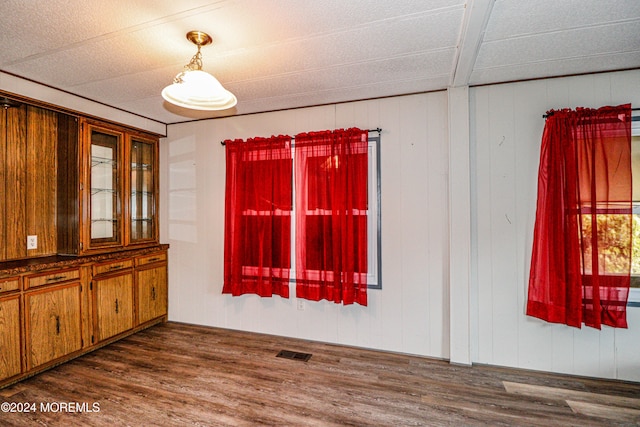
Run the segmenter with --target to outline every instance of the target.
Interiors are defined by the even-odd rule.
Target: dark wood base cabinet
[[[154,247],[83,257],[66,257],[56,256],[25,262],[0,263],[0,388],[4,387],[153,325],[167,320],[167,244]]]

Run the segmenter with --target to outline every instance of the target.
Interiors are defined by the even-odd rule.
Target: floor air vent
[[[278,357],[294,360],[297,360],[306,362],[307,361],[311,358],[312,354],[307,353],[303,353],[286,350],[282,350],[275,356]]]

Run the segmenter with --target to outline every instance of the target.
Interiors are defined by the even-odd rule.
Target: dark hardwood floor
[[[278,337],[166,322],[0,391],[0,425],[5,426],[236,426],[270,425],[287,426],[417,426],[601,426],[640,425],[640,384],[598,380],[483,366],[465,367],[451,365],[445,361],[359,349]],[[313,354],[307,362],[276,357],[282,349]],[[23,412],[6,412],[7,408]]]

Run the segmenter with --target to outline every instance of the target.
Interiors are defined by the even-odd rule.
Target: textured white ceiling
[[[634,68],[640,68],[640,0],[204,0],[112,0],[103,2],[80,0],[0,0],[0,70],[168,124],[198,118],[250,113],[443,89],[452,85],[474,85],[535,78]],[[165,103],[159,94],[190,59],[197,49],[184,37],[189,30],[202,30],[213,36],[214,44],[202,48],[204,69],[217,77],[239,99],[236,108],[222,113],[188,111]]]

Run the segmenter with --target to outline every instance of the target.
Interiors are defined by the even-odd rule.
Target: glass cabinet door
[[[91,160],[90,175],[90,246],[95,246],[117,244],[121,242],[121,234],[119,181],[120,145],[121,135],[104,132],[91,128],[90,156]]]
[[[130,243],[134,244],[143,241],[154,240],[156,234],[155,211],[156,207],[155,168],[155,143],[132,137],[130,143],[130,154],[131,166],[130,185],[130,224],[129,237]]]

